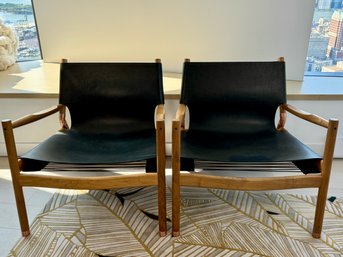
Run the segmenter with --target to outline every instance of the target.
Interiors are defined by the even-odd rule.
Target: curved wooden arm
[[[282,105],[281,105],[279,109],[280,112],[279,117],[279,121],[277,126],[277,130],[283,130],[285,126],[286,122],[287,114],[285,108],[284,109]]]
[[[66,106],[64,105],[58,105],[60,106],[60,110],[59,119],[61,127],[60,131],[64,131],[69,129],[69,126],[66,120]]]
[[[12,128],[17,128],[21,126],[26,125],[44,118],[51,115],[55,113],[63,110],[64,106],[62,105],[56,105],[58,106],[53,106],[49,108],[42,111],[38,112],[28,115],[25,116],[15,120],[12,123]]]
[[[181,130],[185,130],[185,123],[186,109],[186,105],[182,104],[180,104],[177,110],[176,115],[174,121],[179,121],[180,123],[180,128]]]
[[[157,106],[156,113],[156,121],[164,121],[165,117],[165,109],[163,104],[161,104]]]
[[[155,127],[157,131],[158,134],[159,132],[162,128],[162,126],[164,131],[165,121],[165,109],[164,104],[161,104],[156,107],[155,118]]]
[[[315,124],[321,126],[325,128],[328,128],[329,124],[329,121],[321,117],[314,114],[309,113],[296,108],[297,107],[292,106],[288,104],[282,104],[284,105],[280,105],[280,114],[281,116],[280,121],[278,127],[281,126],[283,126],[285,122],[285,111],[286,111],[300,118]]]

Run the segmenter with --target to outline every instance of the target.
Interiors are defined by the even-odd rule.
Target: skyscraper
[[[331,20],[331,23],[329,29],[329,39],[327,51],[327,56],[334,59],[335,62],[335,55],[337,58],[337,56],[341,57],[343,52],[342,50],[343,42],[343,11],[338,11],[338,10],[333,13]]]
[[[312,32],[310,37],[308,51],[307,56],[310,57],[314,57],[320,59],[326,59],[326,52],[329,38],[326,36],[318,32]]]

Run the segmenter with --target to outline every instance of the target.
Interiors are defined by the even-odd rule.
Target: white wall
[[[24,128],[18,128],[16,131],[16,137],[18,145],[18,154],[22,153],[30,148],[56,131],[59,127],[58,118],[56,114],[49,118]],[[35,99],[21,98],[15,99],[1,99],[0,104],[0,115],[1,119],[9,118],[13,119],[18,118],[24,115],[38,111],[51,106],[57,104],[57,99],[53,98],[46,99],[36,98]],[[296,118],[288,113],[286,128],[305,143],[309,145],[319,153],[322,153],[323,146],[325,141],[325,129],[322,128]],[[343,101],[319,101],[313,100],[309,101],[297,100],[288,101],[289,103],[299,108],[316,114],[326,118],[333,117],[338,118],[343,124]],[[174,117],[178,104],[178,100],[169,100],[167,99],[165,103],[166,111],[166,133],[168,154],[170,155],[171,143],[171,122]],[[336,157],[343,158],[343,129],[339,128],[335,154]],[[0,136],[0,155],[6,155],[3,136]]]
[[[340,123],[337,136],[335,152],[335,157],[343,158],[343,111],[343,100],[305,100],[292,100],[287,102],[288,103],[308,112],[315,114],[327,119],[331,118],[335,118],[339,119]],[[325,134],[326,130],[323,128],[318,126],[314,126],[312,123],[306,122],[289,114],[288,115],[288,120],[286,124],[286,128],[296,136],[309,145],[315,150],[322,155],[323,145],[325,141]]]
[[[15,129],[15,135],[17,144],[17,150],[19,155],[24,152],[28,150],[34,146],[39,142],[43,140],[53,133],[59,129],[59,123],[57,113],[39,122],[33,123],[33,124]],[[42,98],[0,98],[0,114],[1,120],[6,119],[10,119],[14,120],[25,115],[40,111],[54,105],[58,103],[58,98],[50,98],[46,99]],[[0,155],[2,156],[6,155],[6,150],[5,148],[3,134],[0,137]]]
[[[72,61],[89,61],[93,60],[108,61],[114,60],[129,61],[150,61],[161,57],[165,72],[181,72],[184,58],[190,58],[194,61],[221,60],[275,60],[280,56],[284,56],[288,64],[287,79],[302,80],[307,52],[315,2],[314,0],[246,0],[242,1],[232,0],[124,0],[57,0],[53,1],[41,0],[33,0],[43,57],[45,62],[59,62],[61,58],[66,58]]]

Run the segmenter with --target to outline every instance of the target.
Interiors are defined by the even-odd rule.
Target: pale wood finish
[[[19,219],[21,229],[22,233],[22,236],[26,236],[30,235],[30,232],[28,220],[26,208],[22,185],[20,183],[20,168],[19,163],[17,159],[17,153],[12,126],[11,120],[7,120],[2,122],[3,130],[8,156],[9,165],[11,173],[13,186],[16,202]]]
[[[166,185],[165,168],[166,162],[165,155],[166,157],[165,140],[165,110],[164,105],[158,105],[156,112],[156,138],[157,160],[157,169],[158,179],[157,183],[158,187],[158,201],[159,209],[158,207],[159,219],[159,230],[160,236],[167,236],[167,232],[166,215],[167,217],[166,208]],[[150,174],[145,174],[148,175]]]
[[[295,176],[289,176],[258,178],[246,177],[242,178],[236,177],[207,175],[196,173],[180,173],[180,155],[181,131],[185,129],[186,110],[187,106],[180,104],[172,124],[172,199],[173,203],[172,208],[172,236],[180,236],[180,186],[192,186],[210,188],[216,188],[232,190],[251,190],[255,191],[260,190],[269,190],[301,188],[318,188],[318,198],[316,207],[314,224],[312,234],[313,238],[320,238],[324,216],[325,206],[329,182],[332,163],[339,121],[336,119],[327,120],[314,114],[306,112],[288,104],[279,105],[280,117],[277,127],[278,131],[285,129],[287,111],[292,114],[301,119],[322,127],[326,129],[326,139],[323,159],[321,162],[321,173]],[[285,61],[282,57],[278,61]]]
[[[181,135],[181,131],[185,129],[186,107],[187,108],[185,104],[180,104],[177,110],[175,119],[172,122],[172,236],[176,237],[180,235],[180,185],[181,187],[180,180],[180,153]]]
[[[321,174],[311,174],[307,175],[259,178],[248,178],[228,177],[198,174],[180,173],[180,141],[181,131],[184,129],[186,105],[180,104],[172,125],[172,172],[173,176],[172,181],[173,204],[172,209],[172,236],[179,236],[180,232],[180,186],[191,186],[211,188],[229,189],[234,190],[270,190],[300,188],[318,188],[318,197],[316,209],[315,220],[312,234],[314,238],[319,238],[321,233],[327,194],[333,157],[338,127],[338,119],[333,119],[327,120],[313,114],[308,113],[286,104],[280,106],[280,120],[277,129],[283,129],[286,121],[286,112],[288,111],[294,115],[306,121],[308,121],[327,129],[327,133],[323,158],[321,165]]]
[[[300,110],[297,108],[291,105],[287,104],[284,104],[280,106],[281,113],[282,112],[286,111],[302,119],[310,122],[323,127],[327,129],[329,125],[329,121],[319,116]]]
[[[186,173],[181,175],[180,180],[180,184],[184,186],[191,186],[211,188],[225,189],[238,190],[250,190],[254,191],[263,190],[290,189],[295,188],[305,188],[320,187],[322,178],[321,175],[291,176],[261,178],[233,177],[222,177],[211,175]]]
[[[331,171],[335,145],[337,134],[339,121],[336,119],[330,119],[329,122],[327,132],[325,145],[323,158],[322,165],[322,169],[321,173],[322,177],[321,185],[319,186],[317,198],[317,205],[315,215],[314,225],[312,234],[314,238],[320,238],[324,216],[327,195],[330,178]]]
[[[86,177],[70,176],[61,176],[41,174],[25,174],[25,172],[20,172],[19,179],[20,186],[48,187],[47,188],[74,189],[104,189],[126,187],[149,186],[153,185],[154,186],[158,186],[158,180],[156,174],[150,173],[139,174],[131,175],[118,175],[98,177],[90,176]]]
[[[31,172],[21,172],[23,164],[22,160],[18,156],[15,143],[14,129],[40,120],[59,112],[60,131],[64,131],[69,129],[66,119],[66,106],[60,104],[41,111],[20,118],[14,121],[8,119],[2,121],[2,125],[11,173],[21,230],[24,237],[30,235],[30,231],[24,197],[23,190],[24,186],[42,187],[68,189],[104,189],[124,187],[149,186],[158,186],[158,192],[159,231],[160,236],[166,236],[167,232],[166,215],[166,193],[165,170],[166,155],[165,144],[165,109],[163,104],[157,105],[155,116],[156,138],[157,160],[157,173],[145,173],[130,175],[114,175],[101,177],[91,176],[87,177],[69,176],[58,176],[46,174],[35,174]],[[67,59],[62,59],[62,63],[67,62]],[[161,62],[159,58],[155,62]]]
[[[38,121],[62,110],[63,109],[62,105],[56,105],[42,111],[27,115],[18,119],[13,121],[11,126],[12,126],[13,129],[16,128]]]
[[[179,120],[173,120],[172,123],[172,236],[179,236],[180,232],[180,185],[180,132],[181,128]]]
[[[186,111],[187,108],[186,105],[182,104],[180,104],[177,110],[176,117],[175,121],[179,121],[180,123],[180,128],[181,130],[185,130],[186,129],[185,125]]]
[[[167,233],[166,216],[166,197],[165,168],[165,128],[164,105],[157,106],[156,117],[156,135],[157,157],[157,165],[158,169],[157,174],[151,173],[146,173],[131,175],[120,175],[100,177],[84,177],[68,176],[64,177],[60,176],[36,174],[21,172],[22,164],[21,159],[17,157],[17,152],[15,144],[14,129],[40,120],[60,111],[60,115],[61,131],[70,128],[65,120],[65,106],[61,105],[57,105],[40,112],[25,116],[14,121],[8,120],[3,120],[2,123],[9,163],[15,195],[20,224],[23,236],[28,236],[30,232],[23,192],[23,187],[26,186],[70,189],[103,189],[123,187],[148,186],[158,186],[159,225],[160,235],[164,237]]]

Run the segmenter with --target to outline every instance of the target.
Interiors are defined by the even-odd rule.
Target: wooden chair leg
[[[19,218],[20,225],[22,234],[22,236],[26,237],[30,235],[30,231],[25,202],[23,191],[23,188],[20,186],[14,184],[16,183],[13,183],[14,191],[16,202],[17,210]]]
[[[317,200],[315,214],[312,236],[315,238],[320,238],[322,230],[323,223],[326,204],[327,199],[327,195],[331,170],[332,163],[332,159],[329,158],[329,160],[324,158],[324,159],[322,163],[322,182],[320,187],[318,190]]]
[[[180,235],[180,174],[177,168],[173,168],[172,177],[172,237],[176,237]]]
[[[30,235],[29,225],[28,220],[23,191],[23,187],[21,185],[19,180],[20,176],[20,160],[17,159],[17,153],[14,138],[12,123],[10,120],[2,121],[3,130],[6,146],[11,174],[13,187],[16,201],[17,210],[19,218],[22,234],[25,237]]]
[[[159,226],[159,233],[161,237],[163,237],[167,235],[167,225],[166,214],[167,216],[166,207],[166,189],[165,178],[165,174],[161,175],[159,175],[158,181],[159,179],[158,192],[158,206]]]
[[[172,135],[173,139],[172,150],[172,237],[176,237],[180,235],[180,124],[173,121],[173,126]]]
[[[166,200],[166,187],[165,166],[165,155],[163,155],[163,157],[158,160],[158,206],[159,226],[159,233],[161,237],[163,237],[167,235],[167,221]]]
[[[322,176],[322,180],[320,188],[318,190],[316,209],[313,230],[311,235],[315,238],[320,238],[322,230],[325,209],[328,189],[331,171],[333,158],[336,139],[338,127],[338,120],[334,119],[330,119],[327,132],[324,152],[323,157],[321,174]]]
[[[326,204],[327,190],[320,188],[318,191],[318,196],[316,206],[315,216],[313,228],[312,235],[314,238],[320,238],[322,230],[322,228],[324,217],[325,208]]]
[[[166,199],[166,183],[165,168],[166,164],[165,135],[165,125],[164,121],[162,122],[158,121],[157,124],[156,142],[157,142],[157,153],[158,187],[158,205],[159,227],[159,233],[161,237],[167,236],[167,222]]]

